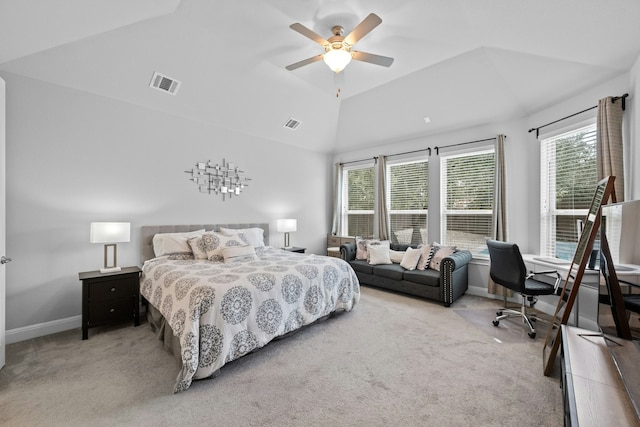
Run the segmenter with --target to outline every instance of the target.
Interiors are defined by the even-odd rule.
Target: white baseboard
[[[6,331],[6,344],[10,344],[60,332],[81,327],[82,323],[82,315],[71,317],[43,323],[31,325],[24,327],[17,328]]]

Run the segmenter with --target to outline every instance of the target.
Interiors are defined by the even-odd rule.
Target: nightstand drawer
[[[328,235],[327,238],[327,246],[330,247],[339,247],[341,244],[341,238],[338,236],[332,235]]]
[[[93,302],[89,302],[89,317],[88,321],[90,325],[96,324],[104,322],[109,322],[119,320],[127,320],[133,317],[135,306],[134,298],[133,296],[129,298],[112,300],[107,301]]]
[[[133,296],[136,292],[137,280],[128,278],[121,280],[111,280],[107,282],[92,282],[89,286],[89,300],[91,301],[112,299],[116,299]]]

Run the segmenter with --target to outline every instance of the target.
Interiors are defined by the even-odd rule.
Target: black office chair
[[[524,323],[526,322],[530,330],[528,334],[531,338],[536,338],[536,330],[533,323],[537,320],[534,313],[527,312],[527,300],[531,308],[537,301],[536,296],[556,294],[561,281],[561,275],[556,271],[547,271],[535,273],[535,275],[556,273],[555,283],[551,284],[534,278],[534,273],[527,273],[519,248],[516,244],[492,240],[486,240],[491,260],[490,267],[490,276],[495,283],[522,295],[521,311],[507,308],[497,312],[493,325],[497,327],[502,319],[513,317],[522,317]]]

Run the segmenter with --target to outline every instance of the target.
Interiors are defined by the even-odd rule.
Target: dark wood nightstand
[[[287,248],[281,248],[287,251],[299,253],[305,253],[306,249],[307,248],[297,247],[291,247]]]
[[[140,324],[139,303],[139,279],[141,271],[139,267],[123,267],[121,271],[109,273],[100,273],[100,271],[79,272],[79,278],[82,282],[82,340],[88,339],[88,329],[93,327],[100,326],[133,319],[135,327]]]

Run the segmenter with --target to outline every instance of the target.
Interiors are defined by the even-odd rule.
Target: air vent
[[[292,130],[296,130],[301,124],[301,121],[291,118],[289,118],[285,124],[283,126]]]
[[[152,78],[149,86],[158,90],[175,96],[181,84],[181,82],[171,78],[155,72]]]

